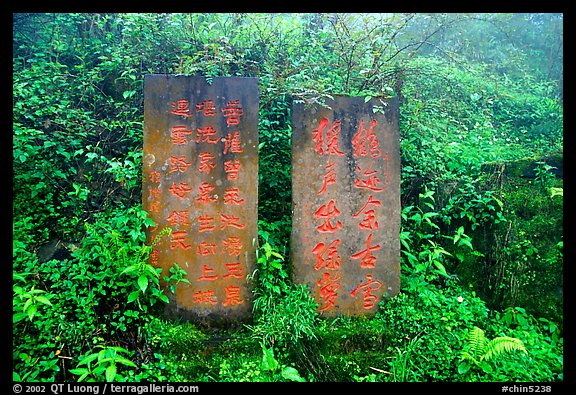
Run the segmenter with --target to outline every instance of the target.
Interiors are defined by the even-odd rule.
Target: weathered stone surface
[[[258,159],[258,83],[256,78],[225,77],[215,78],[209,85],[203,77],[147,75],[145,79],[143,170],[143,206],[158,225],[147,234],[150,242],[165,228],[171,228],[171,234],[159,238],[154,247],[151,259],[153,264],[163,269],[162,276],[167,275],[174,262],[187,271],[191,285],[179,284],[168,311],[169,315],[202,321],[209,325],[229,324],[249,317],[252,307],[252,291],[247,276],[254,271],[257,234]]]
[[[327,316],[350,315],[369,315],[375,313],[382,298],[394,296],[399,291],[400,245],[399,241],[400,219],[400,173],[398,107],[397,100],[382,101],[375,98],[365,103],[363,97],[341,97],[327,102],[331,109],[318,106],[309,108],[297,103],[293,104],[292,123],[292,180],[293,214],[291,249],[294,282],[307,284],[314,298],[319,304],[319,311]]]

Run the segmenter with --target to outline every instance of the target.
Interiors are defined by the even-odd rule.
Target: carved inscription
[[[210,85],[201,77],[147,75],[145,81],[145,106],[143,162],[143,206],[158,226],[148,232],[148,241],[152,242],[162,229],[169,227],[172,233],[157,242],[151,255],[152,264],[163,269],[162,276],[169,275],[174,262],[187,271],[190,284],[180,283],[173,298],[171,313],[185,318],[206,320],[211,323],[236,321],[249,315],[252,308],[252,292],[246,276],[254,271],[257,230],[258,136],[258,87],[256,78],[215,77]]]
[[[396,100],[383,101],[374,98],[365,103],[362,97],[336,97],[334,101],[327,102],[331,109],[320,107],[306,107],[302,104],[293,104],[292,166],[293,222],[291,252],[295,282],[307,284],[319,307],[319,311],[328,316],[374,314],[382,298],[394,296],[399,288],[400,166],[399,157],[398,105]]]

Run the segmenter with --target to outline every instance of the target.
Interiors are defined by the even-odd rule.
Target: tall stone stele
[[[291,253],[293,268],[293,278],[296,283],[306,284],[319,306],[318,311],[327,317],[344,316],[371,315],[376,312],[382,299],[396,295],[399,290],[400,250],[400,173],[398,99],[388,99],[339,96],[325,102],[329,108],[319,105],[309,106],[299,103],[293,103],[292,122],[292,180],[293,218],[291,242]]]
[[[254,271],[256,259],[257,234],[258,158],[258,82],[256,78],[216,77],[209,82],[198,76],[146,75],[144,87],[143,187],[142,192],[143,206],[157,226],[148,230],[148,241],[153,247],[150,260],[154,266],[162,268],[161,281],[171,299],[166,311],[168,315],[201,322],[210,325],[226,325],[242,322],[250,316],[252,309],[252,289],[247,277]],[[190,284],[179,282],[174,295],[168,289],[163,277],[170,276],[174,264],[185,270]]]

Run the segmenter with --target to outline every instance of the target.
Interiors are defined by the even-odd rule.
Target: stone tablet
[[[252,309],[252,292],[247,277],[254,271],[257,245],[258,147],[258,83],[257,78],[215,77],[209,85],[203,77],[146,75],[144,89],[143,198],[143,207],[158,226],[147,232],[150,244],[165,228],[170,228],[172,233],[158,238],[152,251],[151,264],[162,269],[161,280],[168,275],[175,262],[188,273],[187,278],[191,284],[179,283],[172,299],[167,311],[169,315],[202,322],[211,325],[227,324],[248,318]]]
[[[361,97],[341,97],[326,102],[331,109],[319,106],[308,107],[303,104],[294,103],[292,117],[292,180],[293,214],[291,249],[294,282],[306,284],[319,305],[319,311],[326,316],[370,315],[376,312],[383,297],[393,297],[399,290],[400,250],[399,234],[400,228],[400,171],[398,105],[397,99],[386,100],[374,98],[367,102]]]

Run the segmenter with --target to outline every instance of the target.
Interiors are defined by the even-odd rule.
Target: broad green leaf
[[[51,302],[46,298],[41,296],[37,296],[35,299],[39,302],[47,305],[52,306]]]
[[[116,376],[117,370],[117,368],[115,364],[111,364],[113,365],[108,366],[105,373],[106,381],[110,382],[113,381]]]
[[[268,348],[266,348],[262,344],[263,354],[262,367],[264,370],[273,371],[277,369],[278,367],[278,362],[274,357],[273,353],[273,349],[272,347]]]
[[[124,269],[121,274],[124,274],[133,272],[138,270],[138,266],[136,265],[131,265]]]
[[[144,275],[143,275],[138,278],[138,285],[140,289],[143,293],[145,292],[148,286],[148,278]]]
[[[133,367],[137,367],[137,365],[131,361],[127,359],[123,358],[116,358],[115,361],[116,363],[120,363],[124,365]]]
[[[25,303],[23,307],[23,311],[27,311],[27,310],[32,303],[33,301],[30,297]]]
[[[301,377],[297,370],[291,366],[287,366],[282,369],[282,370],[281,374],[283,378],[294,381],[301,382],[305,382],[305,379]]]
[[[70,369],[69,372],[75,375],[81,375],[87,372],[89,372],[88,369],[84,368],[77,368],[75,369]]]
[[[486,362],[482,362],[481,361],[480,366],[485,373],[491,373],[493,370],[491,366],[491,365]]]
[[[284,258],[282,255],[275,251],[271,251],[271,254],[275,256],[281,260],[282,260],[283,262]]]
[[[467,373],[470,369],[471,365],[469,363],[465,362],[461,362],[458,366],[458,372],[459,374],[463,374]]]
[[[37,305],[31,305],[27,310],[28,315],[30,320],[32,320],[33,316],[36,314],[37,310]]]
[[[117,353],[128,353],[128,350],[122,347],[118,346],[110,346],[112,347],[108,347],[108,351],[113,351]],[[111,354],[114,355],[114,353]]]
[[[132,303],[133,302],[139,297],[140,291],[136,290],[136,291],[131,292],[128,297],[128,303]]]
[[[98,358],[99,354],[98,353],[94,353],[86,356],[81,360],[80,361],[77,366],[80,366],[84,364],[88,364]]]
[[[91,372],[87,369],[83,368],[79,368],[77,369],[72,369],[69,371],[73,374],[79,375],[79,377],[77,381],[80,382],[84,380],[90,373]]]
[[[13,315],[13,323],[16,323],[22,320],[28,316],[26,313],[20,312],[22,313],[17,313]]]

